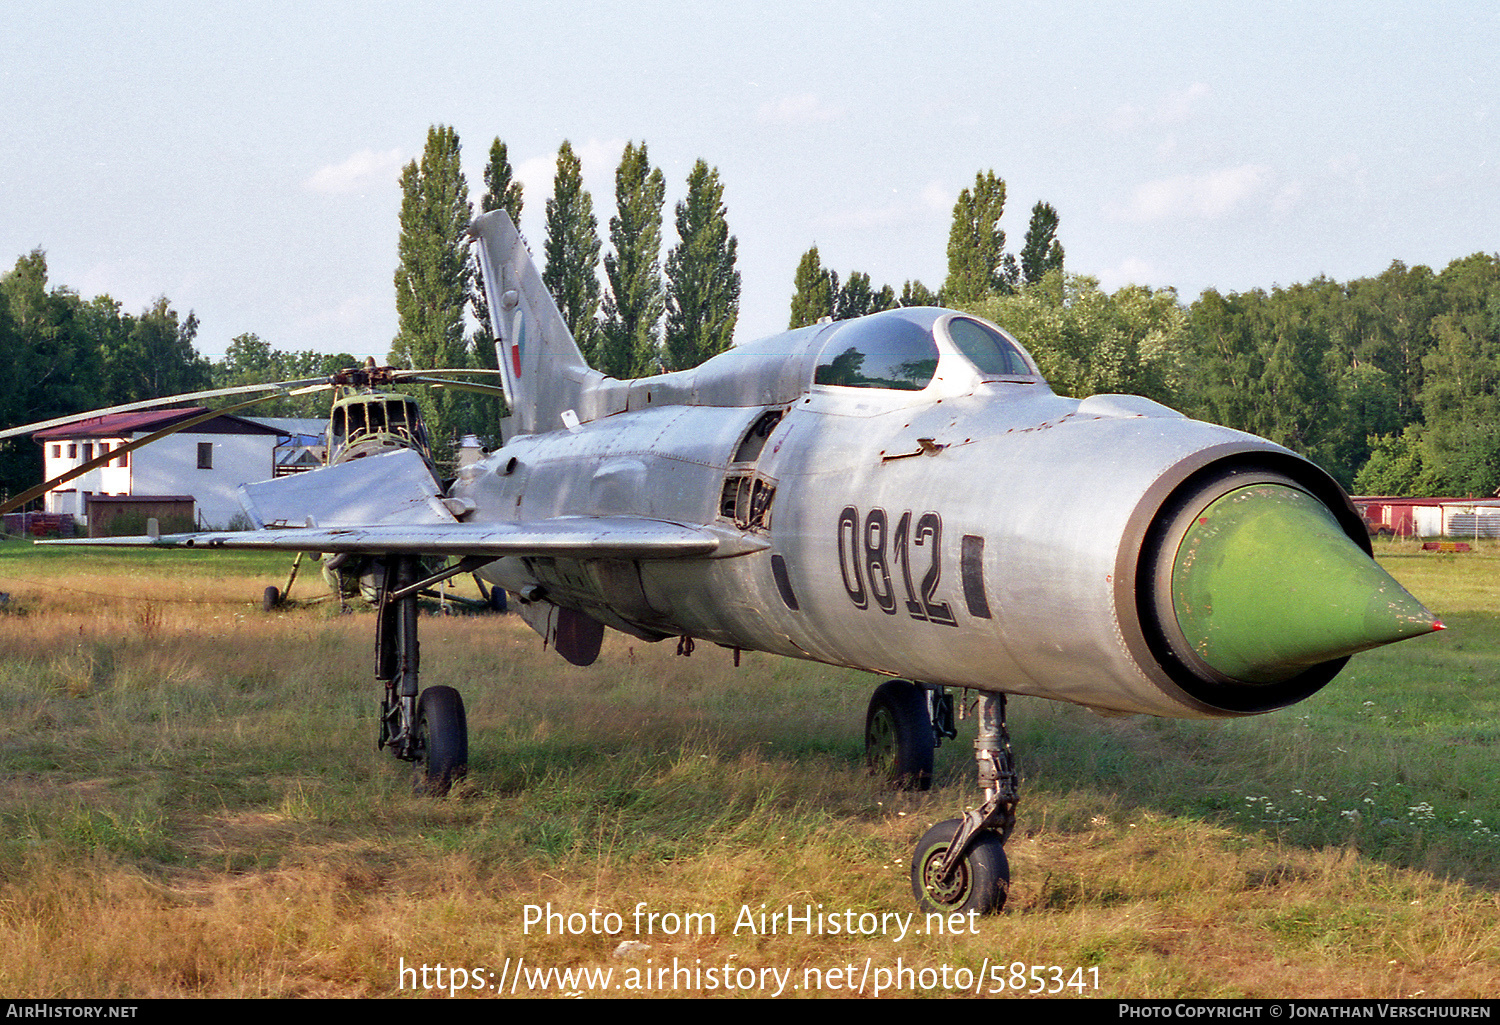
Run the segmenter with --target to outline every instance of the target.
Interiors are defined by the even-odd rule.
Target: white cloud
[[[1204,83],[1198,82],[1181,91],[1167,94],[1159,100],[1156,110],[1156,120],[1163,124],[1178,124],[1188,120],[1199,103],[1211,93],[1210,87]]]
[[[1107,214],[1116,219],[1134,222],[1191,219],[1215,220],[1228,215],[1243,203],[1264,189],[1269,170],[1262,165],[1244,165],[1192,175],[1180,175],[1148,182],[1137,187],[1126,205],[1107,207]]]
[[[356,193],[373,186],[391,185],[398,181],[401,168],[405,162],[401,150],[395,149],[379,152],[367,149],[354,154],[342,163],[322,166],[302,184],[309,191],[332,195]]]
[[[1161,276],[1149,262],[1135,257],[1128,257],[1114,267],[1102,270],[1097,274],[1101,288],[1110,293],[1128,285],[1148,285],[1154,280],[1160,280]]]
[[[376,294],[366,294],[346,297],[333,306],[323,306],[312,309],[296,319],[295,326],[300,330],[313,334],[331,332],[352,334],[379,322],[390,302],[390,295]]]
[[[534,205],[540,206],[551,194],[556,168],[556,152],[529,158],[514,166],[512,176],[522,184],[524,204],[528,210]]]
[[[777,100],[762,104],[757,110],[757,120],[764,124],[800,127],[831,122],[844,116],[842,108],[827,105],[814,94],[803,94],[795,96],[784,96]]]
[[[1113,115],[1113,126],[1121,131],[1133,131],[1144,127],[1180,125],[1190,120],[1202,100],[1211,94],[1210,86],[1200,82],[1181,90],[1161,95],[1153,105],[1124,104],[1116,108]]]
[[[1272,199],[1272,207],[1277,214],[1288,214],[1301,203],[1304,193],[1302,186],[1297,183],[1290,183],[1281,187]]]

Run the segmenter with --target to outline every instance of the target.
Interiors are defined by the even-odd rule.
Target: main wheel
[[[1009,867],[1000,837],[988,831],[979,835],[946,882],[938,881],[938,868],[960,824],[961,819],[950,819],[933,826],[923,836],[917,845],[911,865],[912,890],[921,912],[976,912],[983,914],[999,913],[1008,895]]]
[[[281,600],[281,595],[278,589],[274,585],[266,587],[263,593],[262,606],[264,612],[269,612],[279,605]]]
[[[437,686],[425,689],[418,698],[416,727],[417,731],[414,788],[417,793],[438,796],[446,795],[453,783],[465,776],[467,765],[467,728],[465,710],[459,692],[452,687]]]
[[[925,692],[914,684],[904,680],[890,680],[880,686],[873,694],[868,707],[866,725],[866,759],[872,773],[883,778],[896,788],[926,791],[931,785],[934,761],[935,742]]]

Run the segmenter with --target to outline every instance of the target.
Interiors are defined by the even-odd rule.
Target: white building
[[[45,503],[46,512],[71,514],[83,522],[90,495],[170,496],[192,495],[196,503],[198,524],[213,528],[224,528],[241,510],[236,490],[242,484],[270,479],[274,475],[276,447],[281,431],[234,415],[222,415],[119,456],[47,493]],[[202,408],[108,415],[38,432],[32,436],[43,448],[45,479],[50,479],[138,439],[206,411]]]

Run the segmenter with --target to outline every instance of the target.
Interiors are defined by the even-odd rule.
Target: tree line
[[[1144,394],[1194,417],[1260,435],[1309,457],[1355,494],[1418,496],[1491,496],[1500,486],[1500,255],[1478,253],[1453,261],[1440,272],[1395,261],[1382,274],[1341,283],[1325,277],[1292,286],[1223,293],[1211,288],[1184,306],[1173,290],[1128,286],[1106,294],[1093,277],[1054,272],[1034,286],[960,305],[1009,329],[1026,345],[1057,392],[1082,396],[1105,391]]]

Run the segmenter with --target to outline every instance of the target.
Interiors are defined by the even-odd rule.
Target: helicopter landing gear
[[[268,613],[289,601],[291,590],[305,553],[298,552],[294,560],[285,586],[279,589],[273,585],[265,588],[262,597],[262,610]]]
[[[980,694],[978,704],[979,729],[974,744],[980,786],[985,795],[985,803],[957,818],[934,825],[919,841],[911,865],[911,881],[914,896],[922,911],[996,913],[1002,909],[1008,892],[1009,869],[1003,846],[1014,827],[1019,781],[1005,723],[1005,696],[1001,694]]]
[[[390,748],[397,758],[415,763],[414,790],[419,794],[442,796],[465,774],[467,763],[467,723],[461,696],[453,687],[438,686],[419,692],[418,594],[427,581],[421,579],[419,560],[413,556],[391,556],[386,559],[377,612],[376,676],[386,692],[381,708],[378,748]]]

